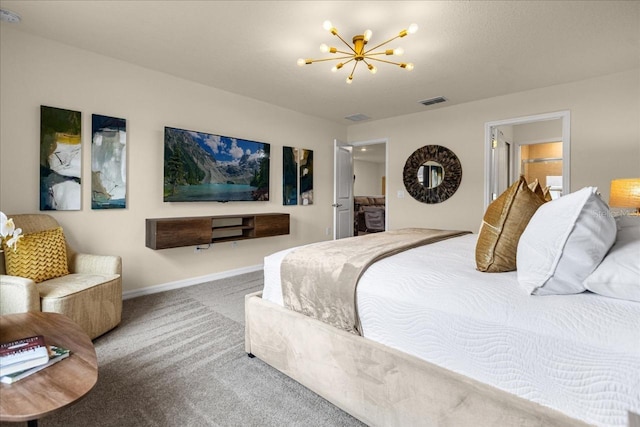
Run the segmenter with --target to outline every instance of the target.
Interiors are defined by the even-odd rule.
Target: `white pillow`
[[[640,302],[640,216],[617,219],[618,231],[615,243],[595,271],[585,279],[584,284],[589,291],[605,296]]]
[[[623,215],[615,217],[615,219],[618,231],[618,236],[621,231],[628,230],[626,229],[640,228],[640,215],[634,215],[628,214],[630,215]]]
[[[613,244],[616,237],[616,224],[607,206],[596,193],[596,187],[586,187],[580,190],[544,204],[536,211],[520,238],[517,251],[517,275],[519,283],[531,294],[542,295],[581,293],[585,290],[583,281],[597,267]]]

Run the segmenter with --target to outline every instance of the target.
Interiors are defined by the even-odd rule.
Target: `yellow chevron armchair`
[[[36,311],[61,313],[72,319],[93,339],[116,327],[121,321],[122,306],[121,257],[117,256],[84,254],[75,252],[68,244],[64,236],[64,232],[53,216],[45,214],[20,214],[11,216],[16,227],[22,228],[23,237],[19,240],[16,250],[3,245],[4,256],[0,256],[0,314],[5,314]]]

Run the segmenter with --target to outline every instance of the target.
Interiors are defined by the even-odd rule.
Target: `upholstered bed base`
[[[370,426],[545,426],[587,426],[584,422],[569,417],[561,413],[489,386],[362,337],[332,327],[321,322],[262,299],[260,292],[245,296],[245,347],[248,354],[254,355]]]

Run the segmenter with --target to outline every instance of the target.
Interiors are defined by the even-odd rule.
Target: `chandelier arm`
[[[335,35],[337,37],[355,54],[357,54],[357,53],[353,47],[348,43],[336,32]]]
[[[363,62],[366,64],[370,71],[375,74],[375,73],[377,71],[372,71],[372,67],[375,70],[375,66],[374,66],[367,61],[368,58],[367,58],[363,58]],[[370,59],[376,60],[375,59],[375,58],[369,58]]]
[[[371,48],[364,52],[365,56],[366,55],[370,52],[382,46],[387,44],[401,36],[398,35],[372,48]]]
[[[349,77],[352,79],[353,77],[353,75],[357,66],[359,61],[356,61],[352,70]]]
[[[380,52],[366,53],[365,56],[369,58],[370,57],[376,55],[387,55],[386,51],[382,51]]]
[[[366,59],[377,61],[386,63],[400,66],[403,63],[395,62],[391,61],[377,58],[369,57]]]
[[[311,62],[320,62],[336,60],[351,58],[349,62],[354,59],[353,58],[351,55],[349,56],[336,57],[317,59],[310,59]]]

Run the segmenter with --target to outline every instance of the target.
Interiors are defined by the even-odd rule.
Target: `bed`
[[[640,410],[640,302],[586,291],[572,294],[532,295],[520,285],[517,270],[494,274],[478,271],[474,256],[479,234],[466,234],[403,250],[368,265],[358,280],[355,298],[362,334],[355,334],[285,307],[282,288],[282,261],[302,248],[287,249],[264,258],[265,285],[262,292],[246,296],[246,351],[286,374],[369,425],[392,426],[480,426],[484,425],[553,426],[627,426]],[[626,251],[630,247],[620,237],[597,263],[604,265],[618,243]],[[633,234],[634,249],[640,238],[640,221]]]

